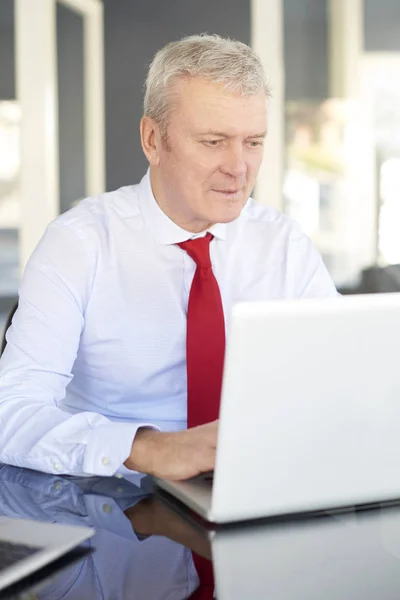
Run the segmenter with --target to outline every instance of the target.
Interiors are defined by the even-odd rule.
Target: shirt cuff
[[[111,423],[94,428],[90,433],[87,446],[84,454],[83,471],[89,475],[108,476],[130,474],[134,473],[123,465],[124,461],[129,457],[133,441],[139,428],[147,427],[157,430],[160,429],[150,423]]]

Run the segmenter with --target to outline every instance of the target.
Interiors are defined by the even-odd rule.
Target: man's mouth
[[[227,196],[233,196],[238,194],[239,192],[240,194],[241,189],[214,189],[213,191],[219,194]]]

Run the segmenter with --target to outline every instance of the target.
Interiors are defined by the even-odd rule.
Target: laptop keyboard
[[[8,542],[0,540],[0,572],[8,567],[9,567],[23,559],[32,555],[36,553],[41,550],[40,548],[29,546],[11,542]]]

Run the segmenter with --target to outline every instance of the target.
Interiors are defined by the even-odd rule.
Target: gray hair
[[[178,78],[193,77],[200,77],[215,83],[221,83],[230,91],[246,96],[254,95],[261,91],[265,92],[266,96],[271,96],[270,91],[260,59],[249,46],[238,41],[216,35],[201,34],[186,37],[178,41],[169,43],[157,52],[150,66],[145,86],[144,109],[144,114],[154,119],[159,125],[163,134],[166,135],[171,105],[169,93],[173,84]]]

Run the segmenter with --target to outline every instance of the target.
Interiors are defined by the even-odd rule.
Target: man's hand
[[[218,427],[218,420],[211,423],[186,430],[172,433],[155,431],[147,428],[139,428],[132,445],[131,454],[124,463],[127,468],[171,480],[183,480],[214,469]]]

